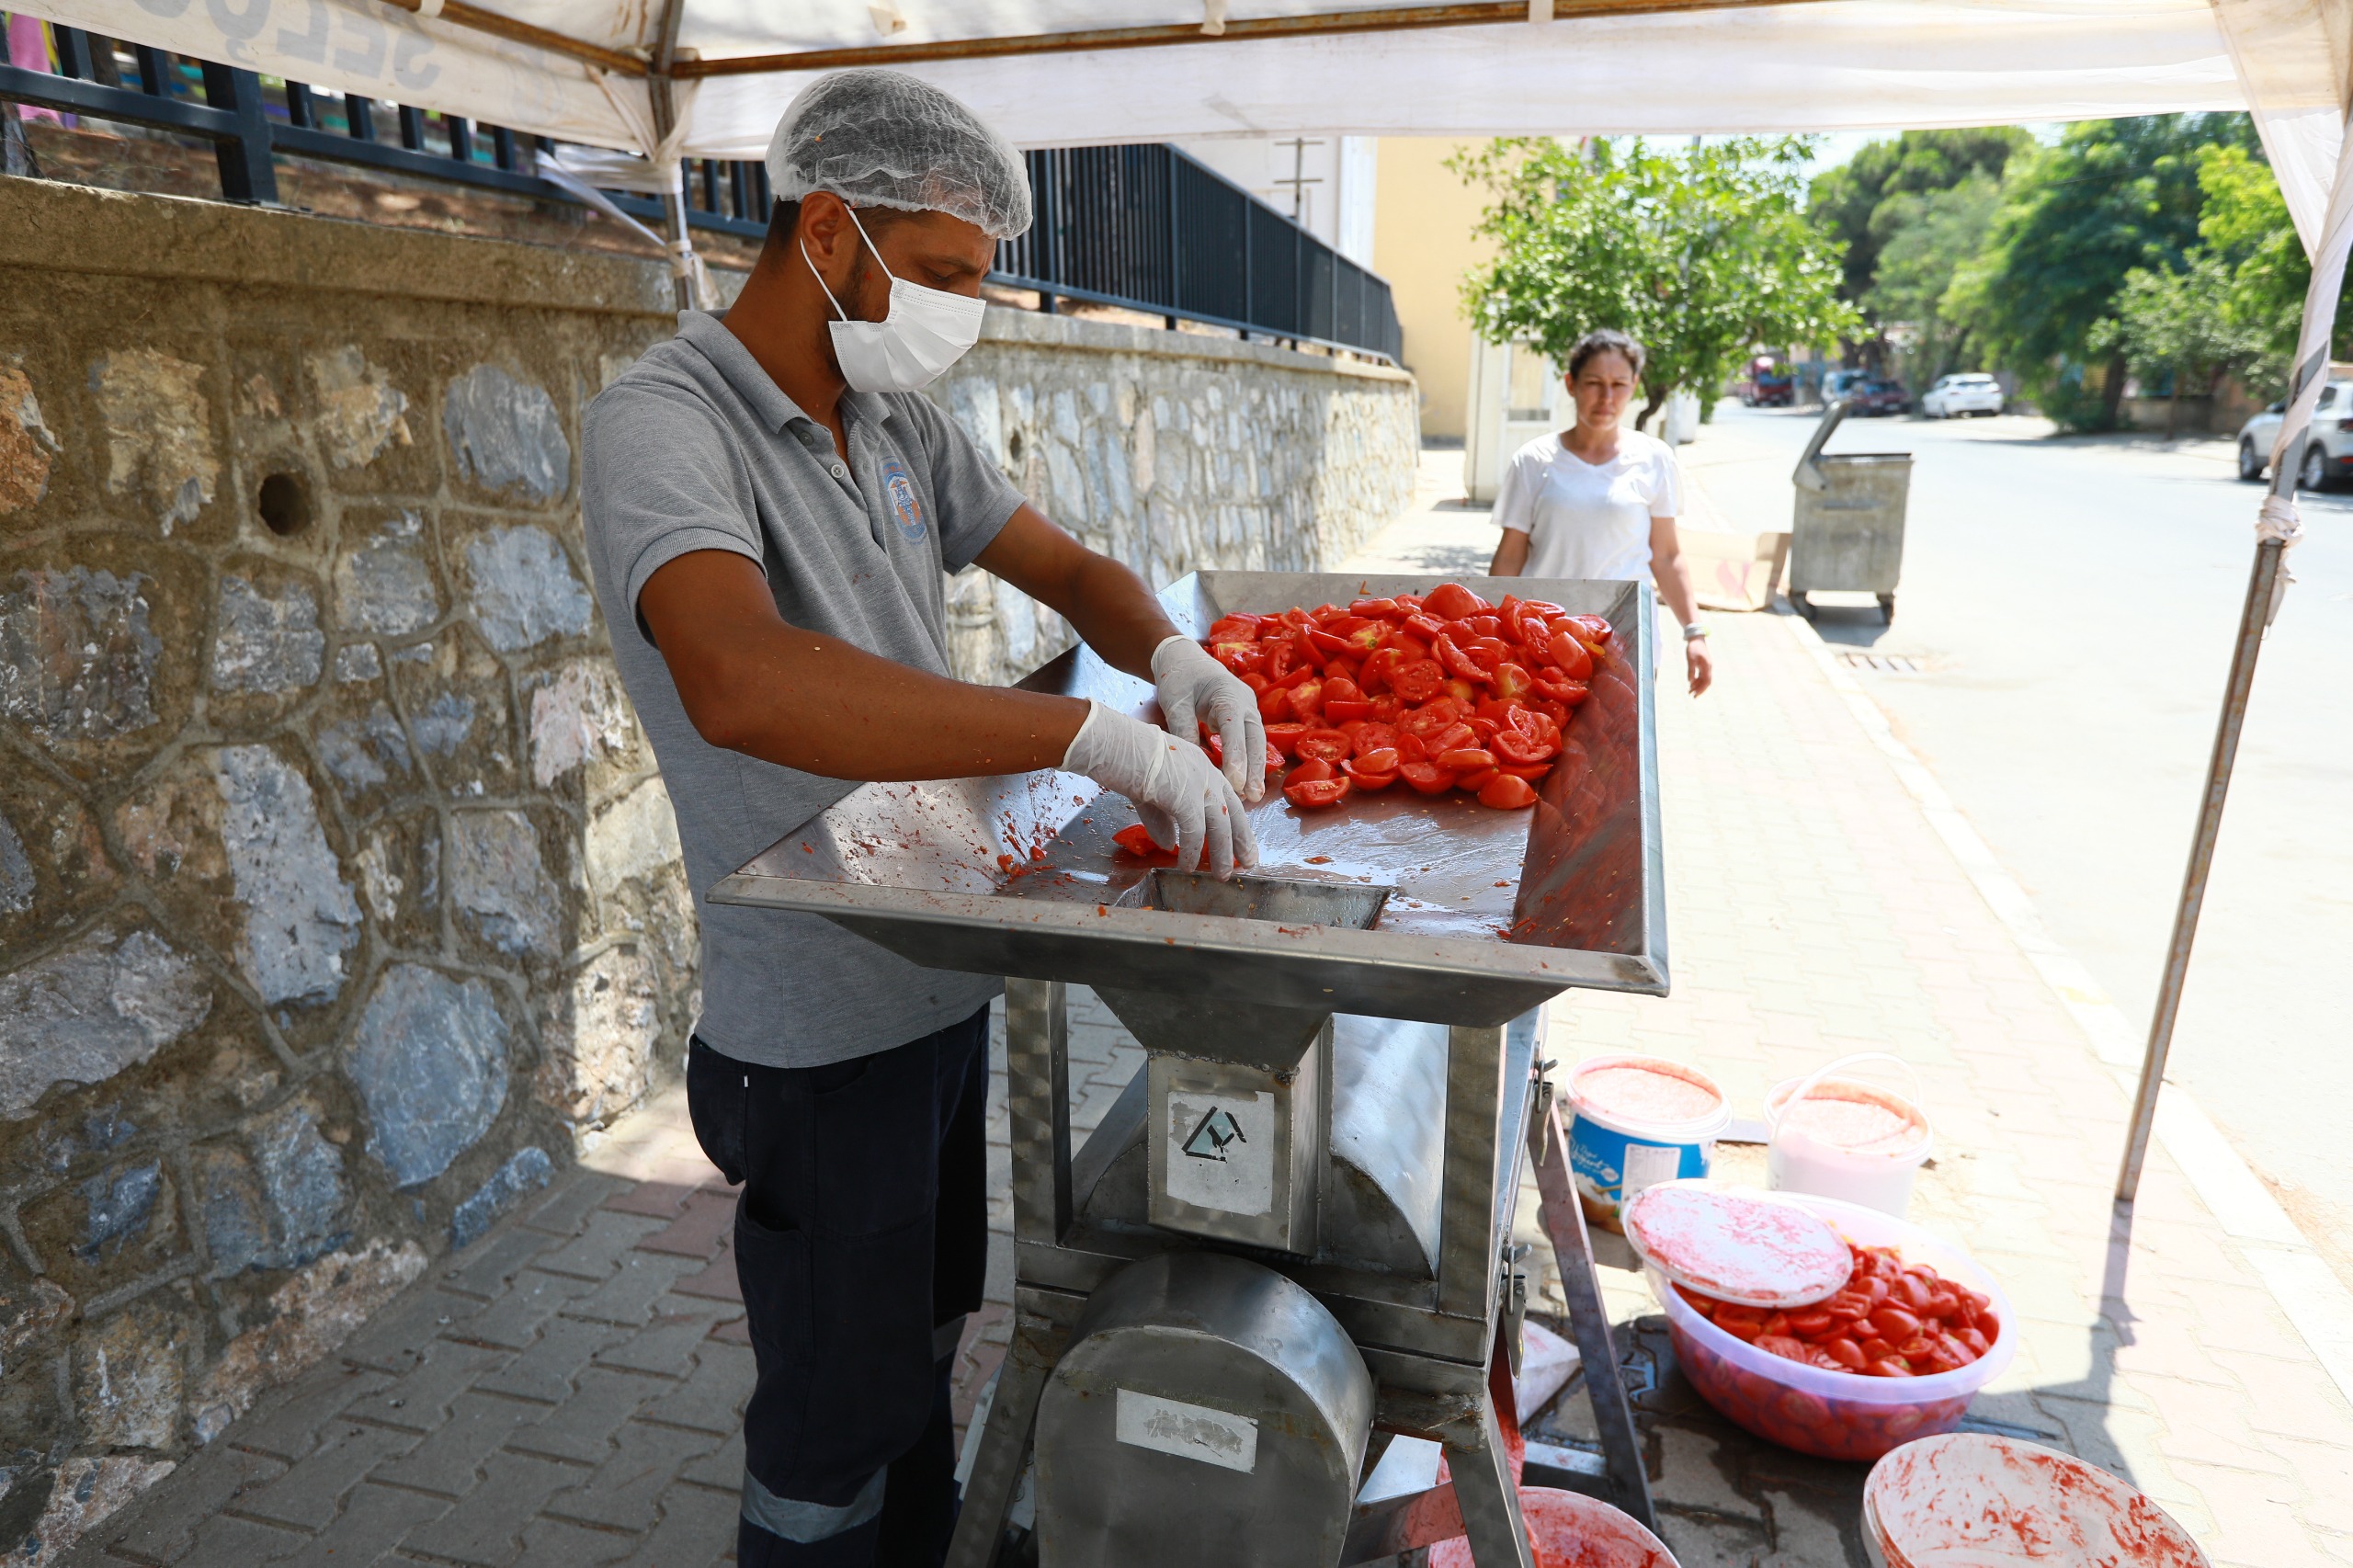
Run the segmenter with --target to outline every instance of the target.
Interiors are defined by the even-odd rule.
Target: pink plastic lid
[[[1635,1251],[1673,1282],[1716,1300],[1766,1308],[1790,1309],[1827,1300],[1848,1280],[1853,1258],[1846,1242],[1823,1219],[1807,1210],[1758,1191],[1721,1187],[1705,1180],[1684,1180],[1646,1187],[1625,1206],[1623,1231]]]

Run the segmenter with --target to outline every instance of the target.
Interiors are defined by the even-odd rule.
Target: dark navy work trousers
[[[988,1010],[972,1017],[893,1049],[824,1067],[784,1069],[744,1063],[694,1040],[687,1067],[691,1119],[701,1147],[730,1181],[743,1183],[733,1237],[757,1378],[745,1418],[746,1467],[739,1568],[938,1568],[957,1511],[949,1390],[955,1325],[981,1304],[986,1257],[985,1129]]]

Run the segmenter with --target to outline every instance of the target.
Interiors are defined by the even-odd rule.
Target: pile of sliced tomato
[[[1215,623],[1203,645],[1256,692],[1271,750],[1294,765],[1283,780],[1286,798],[1302,810],[1335,806],[1354,791],[1385,790],[1398,783],[1428,796],[1463,790],[1496,810],[1529,807],[1562,749],[1562,730],[1586,695],[1596,666],[1612,659],[1610,625],[1600,617],[1570,614],[1556,605],[1506,596],[1499,607],[1450,582],[1424,596],[1402,595],[1265,615],[1231,613]]]
[[[1945,1279],[1928,1266],[1902,1264],[1893,1248],[1852,1248],[1853,1271],[1841,1291],[1815,1306],[1779,1311],[1722,1301],[1677,1286],[1684,1300],[1720,1328],[1759,1350],[1821,1369],[1886,1378],[1915,1377],[1957,1369],[1984,1356],[2001,1330],[1987,1296]]]

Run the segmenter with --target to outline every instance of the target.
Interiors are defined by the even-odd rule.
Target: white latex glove
[[[1265,796],[1265,724],[1251,689],[1191,638],[1179,634],[1164,640],[1153,652],[1150,663],[1167,728],[1175,736],[1192,741],[1203,722],[1222,741],[1225,778],[1244,800],[1254,804]]]
[[[1180,869],[1197,869],[1206,846],[1211,869],[1220,879],[1231,876],[1237,864],[1247,868],[1257,864],[1257,850],[1245,811],[1234,790],[1199,746],[1090,700],[1088,716],[1066,752],[1062,769],[1085,776],[1131,801],[1155,843],[1176,851]]]

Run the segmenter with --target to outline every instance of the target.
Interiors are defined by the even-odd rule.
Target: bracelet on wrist
[[[1703,625],[1695,622],[1686,624],[1683,628],[1683,635],[1687,642],[1705,639],[1709,635],[1708,629]]]

